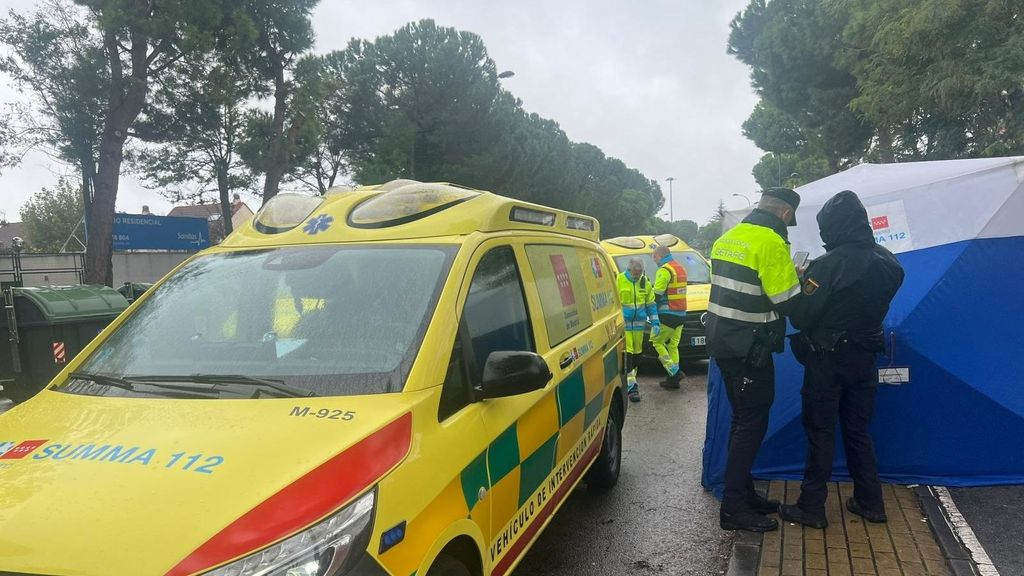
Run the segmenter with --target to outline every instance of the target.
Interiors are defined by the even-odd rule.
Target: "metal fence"
[[[83,253],[52,254],[37,254],[9,253],[0,255],[0,284],[18,286],[79,284],[84,283],[85,269],[85,257]]]
[[[38,254],[30,253],[9,253],[0,255],[0,284],[20,286],[72,285],[84,283],[85,271],[85,253]],[[136,253],[114,253],[112,257],[113,271],[113,286],[117,287],[126,282],[155,282],[192,254],[176,252],[138,252]]]

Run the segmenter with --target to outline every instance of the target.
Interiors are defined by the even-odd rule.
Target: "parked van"
[[[55,575],[284,575],[501,576],[510,573],[572,490],[582,480],[592,489],[610,489],[620,476],[621,430],[626,412],[622,377],[623,323],[614,286],[614,265],[599,245],[596,219],[451,185],[398,182],[320,197],[280,194],[221,244],[192,257],[141,296],[39,394],[0,417],[0,572]]]

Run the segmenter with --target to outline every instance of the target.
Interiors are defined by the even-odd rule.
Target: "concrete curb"
[[[954,576],[980,576],[969,551],[956,535],[948,521],[940,501],[929,487],[919,485],[914,490],[924,511],[930,527],[947,561]]]
[[[732,546],[730,558],[725,576],[757,576],[761,549],[763,541],[763,534],[738,530]]]

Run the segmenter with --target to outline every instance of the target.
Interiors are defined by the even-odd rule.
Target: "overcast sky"
[[[323,0],[314,16],[318,53],[342,48],[352,36],[371,39],[388,33],[410,21],[429,17],[441,24],[475,32],[482,37],[499,70],[514,70],[515,76],[503,81],[506,88],[523,100],[526,109],[557,121],[572,140],[590,142],[659,182],[668,196],[667,177],[676,177],[673,187],[674,216],[705,222],[721,198],[729,208],[745,206],[746,201],[731,194],[752,195],[756,186],[750,171],[761,152],[741,134],[741,125],[756,103],[746,67],[725,53],[729,21],[749,0],[641,0],[629,3],[605,0],[518,0],[514,2],[481,2],[477,0]],[[55,183],[59,174],[75,175],[73,170],[41,154],[32,154],[19,166],[0,174],[0,212],[6,212],[8,221],[18,220],[18,209],[35,190]],[[117,210],[136,212],[147,203],[155,213],[166,213],[171,205],[127,175],[122,178]],[[0,0],[0,10],[29,10],[36,4],[29,0]],[[4,80],[0,85],[0,103],[22,98]]]

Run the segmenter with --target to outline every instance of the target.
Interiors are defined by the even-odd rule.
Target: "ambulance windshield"
[[[267,379],[320,396],[368,394],[400,391],[422,340],[456,249],[448,246],[361,245],[297,247],[207,255],[189,263],[155,291],[80,368],[79,372],[124,378],[185,379],[189,376],[237,375]],[[73,379],[63,389],[69,392],[124,396],[141,395],[132,390],[93,382],[88,387]]]
[[[687,282],[693,284],[705,284],[710,283],[710,268],[704,259],[699,256],[695,251],[689,250],[680,252],[672,252],[671,254],[674,260],[682,265],[687,273]],[[635,255],[643,260],[646,275],[653,281],[658,268],[651,253]],[[633,255],[615,256],[616,266],[621,270],[626,270],[630,259]]]

